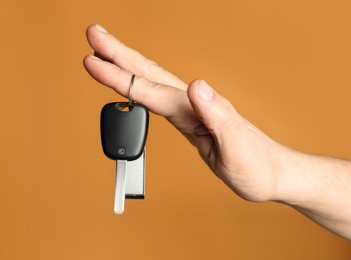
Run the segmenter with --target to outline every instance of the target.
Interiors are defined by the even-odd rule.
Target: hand
[[[198,150],[202,158],[217,176],[221,179],[235,192],[243,198],[252,201],[264,201],[273,200],[282,202],[295,208],[316,222],[334,232],[346,238],[351,240],[351,188],[351,162],[325,157],[310,155],[295,151],[279,144],[271,139],[238,114],[229,101],[220,95],[203,80],[196,80],[187,85],[177,77],[123,44],[101,27],[97,25],[91,25],[87,30],[87,38],[96,55],[87,55],[84,60],[84,66],[93,78],[124,96],[128,96],[130,81],[133,73],[137,76],[133,88],[133,100],[146,106],[150,111],[167,118]]]
[[[243,198],[253,201],[264,201],[277,199],[278,195],[279,174],[282,170],[281,163],[288,150],[271,139],[238,114],[229,101],[220,95],[203,80],[195,80],[188,85],[174,75],[132,49],[126,46],[98,25],[90,25],[87,30],[87,38],[96,55],[87,55],[84,60],[84,66],[91,76],[102,84],[112,88],[121,95],[128,97],[129,87],[132,74],[136,75],[133,90],[133,100],[145,106],[152,112],[165,117],[197,148],[202,158],[217,176],[221,179],[235,192]]]

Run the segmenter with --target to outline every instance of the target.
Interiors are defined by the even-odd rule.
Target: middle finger
[[[98,25],[90,25],[87,30],[87,37],[90,45],[98,54],[111,61],[119,67],[140,77],[143,77],[151,81],[185,90],[187,89],[187,85],[181,80],[173,74],[159,66],[153,61],[148,59],[135,50],[125,45],[108,32],[101,32]]]
[[[193,111],[185,90],[182,90],[174,87],[168,86],[150,81],[142,77],[136,77],[133,88],[133,95],[132,99],[138,103],[142,104],[152,112],[166,117],[171,120],[173,118],[177,118],[175,126],[179,128],[191,128],[193,124],[198,124],[198,120]],[[107,61],[99,60],[96,58],[89,55],[84,60],[85,67],[91,76],[101,83],[112,88],[121,95],[128,97],[131,78],[132,74]]]

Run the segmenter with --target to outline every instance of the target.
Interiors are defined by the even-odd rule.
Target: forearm
[[[351,239],[351,162],[332,158],[306,154],[291,150],[287,151],[288,156],[284,168],[279,177],[276,195],[276,200],[292,206],[319,224],[335,233],[348,239]]]

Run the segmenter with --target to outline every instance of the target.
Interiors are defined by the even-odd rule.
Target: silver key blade
[[[117,160],[116,171],[116,178],[115,193],[114,210],[115,214],[123,214],[124,212],[125,195],[126,183],[127,162],[126,160]]]
[[[125,189],[126,195],[126,199],[144,199],[145,191],[145,171],[146,153],[146,149],[144,149],[144,151],[142,155],[137,159],[133,161],[128,161],[128,171],[126,175],[126,191]]]

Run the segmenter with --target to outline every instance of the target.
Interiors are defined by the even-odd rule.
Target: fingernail
[[[203,80],[202,80],[199,82],[198,93],[199,96],[203,101],[208,102],[212,101],[214,97],[214,92],[212,88]]]
[[[105,33],[109,33],[108,32],[105,28],[98,24],[96,24],[96,28],[101,32]]]
[[[102,61],[100,58],[94,55],[89,55],[89,57],[91,57],[93,59],[97,60]]]

